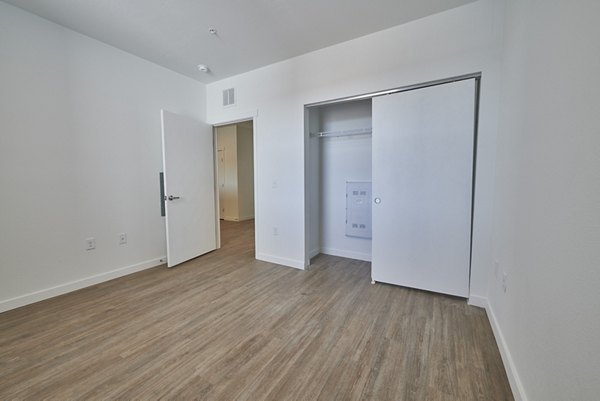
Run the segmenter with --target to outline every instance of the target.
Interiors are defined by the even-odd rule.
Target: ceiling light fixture
[[[197,67],[200,72],[202,72],[207,73],[209,70],[208,66],[203,64],[199,64]]]

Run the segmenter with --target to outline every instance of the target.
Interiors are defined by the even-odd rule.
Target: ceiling
[[[302,54],[355,38],[468,3],[475,0],[235,0],[3,0],[54,22],[202,82],[208,83]],[[198,71],[197,64],[206,64],[209,68],[208,74]],[[209,33],[210,27],[217,30],[216,36]]]

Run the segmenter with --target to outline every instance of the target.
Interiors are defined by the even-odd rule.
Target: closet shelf
[[[328,131],[322,132],[310,133],[310,137],[322,138],[339,137],[347,136],[366,135],[372,135],[372,128],[362,128],[360,129],[345,130],[337,131]]]

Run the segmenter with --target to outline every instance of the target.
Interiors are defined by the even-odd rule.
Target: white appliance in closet
[[[469,289],[475,113],[475,79],[469,79],[373,98],[372,107],[372,180],[373,184],[372,280],[463,297],[468,297]]]

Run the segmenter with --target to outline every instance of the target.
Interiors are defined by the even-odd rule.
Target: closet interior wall
[[[371,129],[372,123],[371,99],[310,107],[307,111],[309,136],[308,143],[307,191],[308,209],[308,233],[309,259],[321,253],[369,261],[371,260],[371,239],[346,236],[346,181],[371,181],[371,164],[372,158],[371,137],[369,133],[357,135],[344,135],[349,131]],[[319,133],[326,133],[321,137],[314,135]]]

